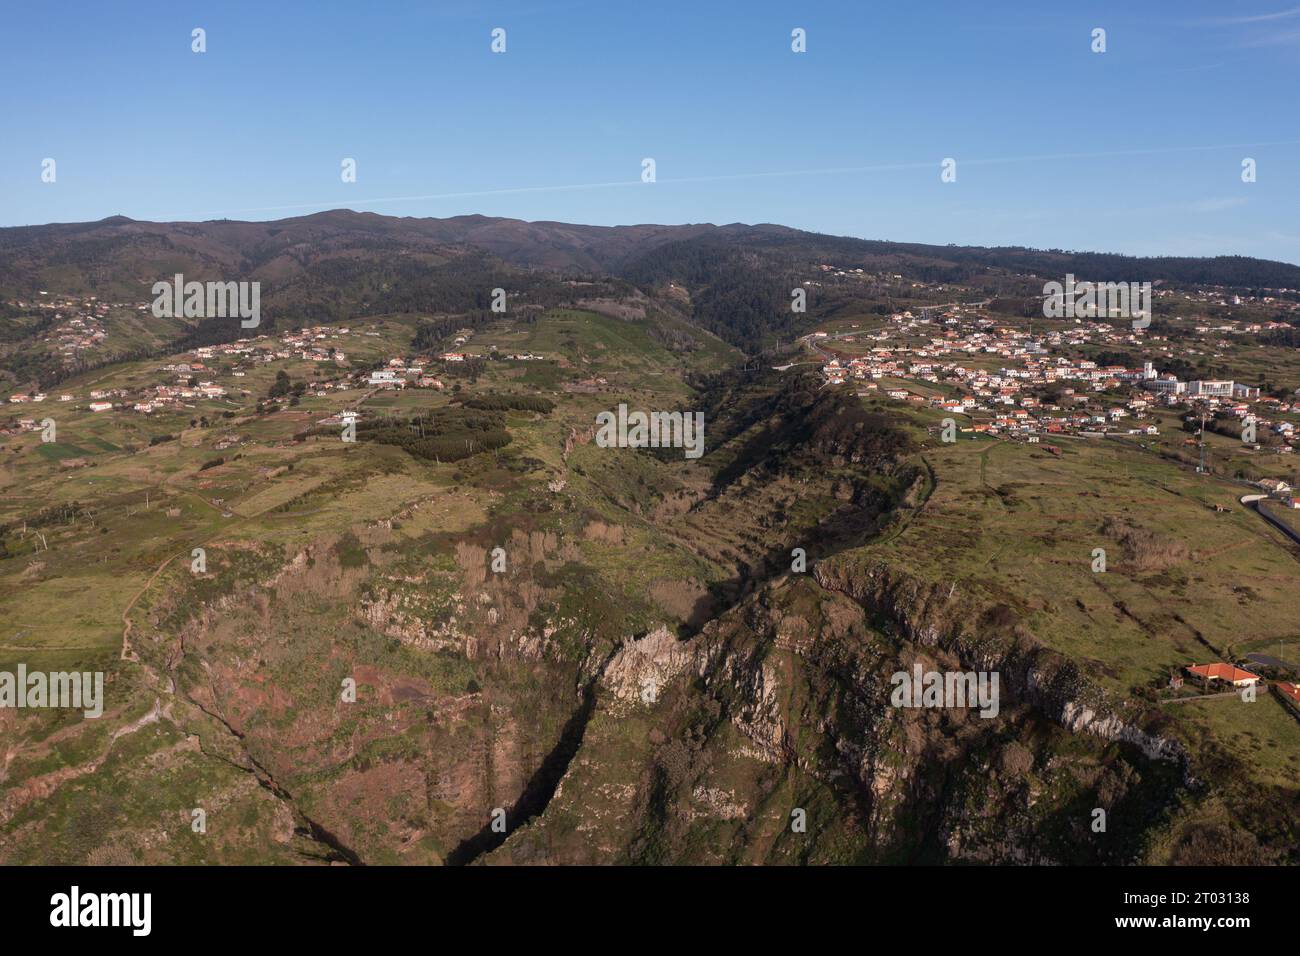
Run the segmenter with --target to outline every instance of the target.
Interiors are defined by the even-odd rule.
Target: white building
[[[1229,398],[1233,396],[1234,388],[1234,382],[1230,381],[1202,380],[1188,382],[1187,391],[1188,396],[1205,398],[1216,397]]]

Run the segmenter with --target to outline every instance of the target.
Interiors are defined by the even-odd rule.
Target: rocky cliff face
[[[909,709],[891,705],[889,675],[917,663],[942,670],[967,667],[936,630],[927,643],[881,633],[859,600],[806,578],[772,582],[686,642],[662,631],[625,644],[610,660],[597,685],[597,701],[583,741],[546,811],[485,858],[489,862],[994,862],[1005,863],[1130,862],[1180,787],[1179,762],[1166,765],[1123,743],[1124,731],[1100,732],[1095,720],[1066,727],[1061,717],[1071,702],[1052,703],[1068,681],[1022,648],[984,662],[1026,668],[1014,678],[1021,691],[991,720],[967,708]],[[1106,833],[1093,831],[1096,809],[1109,815]]]
[[[853,598],[871,615],[883,618],[912,643],[953,652],[967,667],[999,672],[1006,693],[1032,704],[1072,733],[1088,732],[1110,741],[1123,741],[1139,748],[1148,758],[1172,761],[1186,768],[1187,753],[1180,743],[1140,729],[1142,720],[1151,716],[1135,703],[1113,701],[1081,674],[1076,664],[1063,655],[1041,645],[1022,625],[996,608],[958,594],[955,585],[927,582],[891,570],[886,563],[844,555],[818,564],[814,574],[820,585]]]
[[[213,547],[204,576],[172,568],[131,617],[131,643],[150,692],[174,702],[149,725],[194,741],[206,765],[235,771],[213,801],[244,799],[258,819],[273,820],[284,860],[390,863],[1130,863],[1143,855],[1187,785],[1185,753],[1153,730],[1142,707],[1108,699],[1066,658],[1040,644],[1009,607],[891,567],[874,546],[899,515],[924,504],[927,471],[902,459],[908,443],[865,412],[815,388],[767,394],[756,409],[724,394],[734,420],[719,427],[728,462],[663,496],[651,519],[618,503],[641,492],[610,493],[604,512],[551,514],[552,500],[525,497],[454,536],[440,528],[400,538],[393,518],[289,545],[227,541]],[[995,717],[963,703],[937,707],[896,706],[893,677],[921,671],[999,673],[1001,698]],[[674,628],[666,602],[637,604],[602,561],[630,569],[650,559],[673,569],[663,586],[690,585]],[[509,573],[492,570],[498,544],[509,554]],[[796,571],[789,558],[795,545],[806,549],[807,564]],[[691,579],[696,567],[717,572],[709,581]],[[570,455],[588,451],[571,432]]]
[[[1041,645],[1009,607],[895,570],[862,547],[888,526],[892,514],[923,505],[926,472],[899,463],[909,444],[861,411],[797,386],[750,403],[727,394],[720,433],[732,457],[683,519],[690,530],[728,525],[751,556],[732,600],[686,641],[663,628],[620,644],[599,673],[582,740],[546,808],[482,859],[488,862],[868,862],[1129,863],[1139,858],[1187,784],[1186,756],[1178,744],[1148,730],[1142,707],[1108,699],[1068,658]],[[892,675],[919,665],[925,670],[998,673],[1001,699],[996,717],[965,706],[901,708],[891,699]],[[832,517],[806,529],[787,522],[791,488],[806,502],[821,494]],[[807,542],[817,560],[802,574],[789,567],[790,545]]]

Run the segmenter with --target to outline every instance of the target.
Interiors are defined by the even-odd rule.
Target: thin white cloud
[[[545,185],[358,199],[351,199],[341,195],[329,200],[211,211],[190,215],[205,218],[227,218],[233,214],[273,212],[308,209],[360,208],[367,206],[414,202],[430,202],[456,199],[632,187],[645,189],[678,184],[694,184],[774,178],[873,173],[923,169],[939,170],[938,158],[927,161],[825,168],[675,177],[659,177],[656,183],[647,184],[638,179],[559,185]],[[963,158],[957,154],[958,166],[986,166],[1176,154],[1210,151],[1300,145],[1300,139],[1267,142],[1203,145],[1183,145],[1124,150],[1038,154],[988,158]],[[177,221],[191,217],[171,215],[154,217],[154,221]]]
[[[1272,46],[1293,45],[1300,42],[1300,30],[1283,33],[1272,33],[1260,36],[1243,42],[1239,46],[1248,47],[1265,47]]]
[[[1215,212],[1235,208],[1246,205],[1247,201],[1244,197],[1222,197],[1224,198],[1207,199],[1194,202],[1190,205],[1190,209],[1195,212]]]
[[[1206,64],[1174,69],[1170,72],[1177,73],[1201,72],[1219,68],[1241,62],[1245,59],[1244,57],[1232,60],[1220,61]]]
[[[1270,13],[1232,17],[1215,17],[1200,21],[1205,23],[1228,24],[1247,24],[1268,22],[1300,16],[1300,6]]]
[[[1300,17],[1300,5],[1282,10],[1266,13],[1239,16],[1211,17],[1195,20],[1185,21],[1184,26],[1237,27],[1267,27],[1274,31],[1283,26],[1283,21],[1292,21]],[[1294,45],[1300,42],[1300,31],[1291,30],[1290,32],[1254,32],[1232,44],[1237,48],[1244,49]]]

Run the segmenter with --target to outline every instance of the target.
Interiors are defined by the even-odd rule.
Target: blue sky
[[[239,2],[106,2],[9,3],[0,18],[0,225],[92,220],[119,213],[138,219],[275,219],[341,206],[403,216],[494,215],[591,223],[772,222],[836,234],[919,242],[1030,246],[1178,255],[1246,254],[1300,263],[1300,12],[1297,0],[1087,3],[663,2]],[[658,182],[640,183],[642,158],[655,158]],[[490,52],[490,30],[506,29],[507,53]],[[940,161],[957,159],[957,182],[940,182]],[[340,161],[357,159],[357,183],[341,182]],[[190,52],[194,27],[207,30],[207,53]],[[808,52],[792,53],[790,32],[806,29]],[[1257,182],[1240,181],[1244,157],[1258,161]],[[1094,27],[1106,29],[1106,53],[1090,51]],[[41,162],[56,159],[57,182],[41,182]]]

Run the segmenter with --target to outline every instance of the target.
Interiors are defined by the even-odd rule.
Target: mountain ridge
[[[271,251],[285,251],[306,243],[331,242],[336,248],[323,250],[324,255],[344,251],[347,239],[364,246],[393,241],[409,244],[408,252],[465,247],[489,254],[514,267],[622,274],[637,266],[639,258],[677,242],[777,247],[803,258],[825,256],[875,263],[891,257],[932,262],[950,270],[967,271],[976,266],[1048,275],[1073,271],[1081,277],[1114,281],[1163,278],[1169,281],[1300,289],[1300,265],[1244,256],[1187,257],[1171,256],[1136,257],[1116,253],[1007,246],[942,245],[822,234],[771,223],[634,224],[606,226],[543,220],[533,221],[476,214],[443,218],[390,216],[341,208],[299,216],[263,221],[220,219],[197,221],[154,222],[117,215],[90,222],[0,227],[0,253],[19,262],[41,259],[70,241],[121,242],[151,238],[169,241],[178,252],[208,253],[215,261],[243,273],[255,271]],[[24,276],[12,263],[0,265],[0,282],[12,283]],[[1143,275],[1112,275],[1127,268]]]

